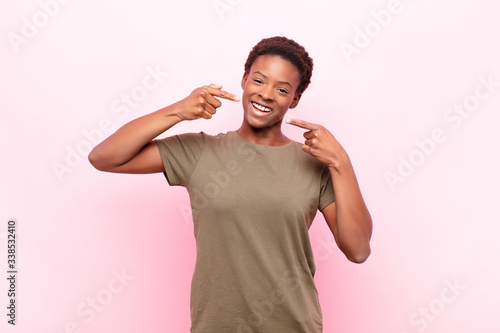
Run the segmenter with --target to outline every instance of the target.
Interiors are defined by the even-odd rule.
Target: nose
[[[269,85],[265,85],[263,86],[262,86],[259,92],[259,95],[265,100],[269,100],[273,98],[273,88]]]

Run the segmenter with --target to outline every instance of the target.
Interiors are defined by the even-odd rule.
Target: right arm
[[[216,113],[216,109],[221,106],[221,102],[215,97],[236,101],[240,100],[237,96],[221,90],[222,86],[210,85],[195,89],[187,98],[154,112],[146,115],[127,123],[93,149],[89,155],[89,161],[98,170],[117,173],[159,173],[165,170],[156,143],[152,140],[176,124],[185,120],[193,120],[201,118],[210,119]]]

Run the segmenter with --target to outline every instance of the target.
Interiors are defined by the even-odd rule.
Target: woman
[[[244,114],[242,125],[238,130],[211,136],[202,132],[171,136],[161,140],[153,140],[179,122],[201,118],[210,119],[221,105],[220,99],[239,101],[239,97],[213,84],[196,89],[183,100],[130,122],[93,149],[89,156],[90,161],[98,170],[121,173],[145,173],[164,172],[169,184],[184,186],[189,192],[193,216],[197,255],[191,293],[191,333],[253,332],[322,332],[322,315],[314,280],[315,266],[308,231],[318,209],[322,212],[339,247],[349,260],[356,263],[363,263],[370,254],[371,218],[363,199],[348,155],[330,132],[323,126],[292,118],[285,122],[306,129],[304,145],[291,140],[282,133],[281,126],[287,110],[296,107],[311,78],[313,62],[304,48],[292,40],[282,37],[273,37],[260,41],[249,54],[241,84],[243,91],[241,100]]]

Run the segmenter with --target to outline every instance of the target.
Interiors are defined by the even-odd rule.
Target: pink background
[[[147,1],[5,1],[0,4],[1,29],[0,96],[0,148],[1,152],[0,197],[0,332],[52,333],[83,332],[189,332],[189,286],[196,252],[186,190],[169,186],[162,175],[119,175],[98,172],[89,165],[86,155],[93,143],[128,121],[184,98],[196,87],[213,82],[223,84],[226,90],[239,94],[244,61],[251,47],[263,37],[285,35],[305,45],[315,62],[312,84],[291,116],[326,126],[349,152],[374,222],[371,257],[362,265],[351,264],[336,247],[320,213],[310,231],[318,268],[316,279],[323,309],[325,333],[499,333],[500,299],[498,189],[500,185],[498,152],[500,113],[500,2],[492,0],[458,1],[265,1],[261,0]],[[8,218],[17,219],[18,244],[17,326],[7,325],[6,234]],[[179,124],[167,134],[203,131],[213,134],[239,128],[242,117],[240,104],[226,101],[212,121],[201,120]],[[300,141],[302,131],[284,126],[287,134]],[[127,95],[136,97],[129,107],[121,100]],[[454,104],[470,110],[456,114]],[[147,77],[157,70],[157,82]],[[494,83],[487,86],[480,82],[489,78]],[[142,87],[145,77],[149,90]],[[399,181],[388,182],[388,175]]]

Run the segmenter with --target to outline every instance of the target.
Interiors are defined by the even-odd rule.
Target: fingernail
[[[239,101],[242,99],[238,96],[235,96],[234,99],[235,101]]]
[[[291,119],[288,118],[284,121],[289,124],[291,123]]]

